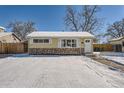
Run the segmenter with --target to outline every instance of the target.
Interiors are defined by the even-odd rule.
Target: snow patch
[[[109,60],[116,61],[114,62],[120,63],[124,65],[124,57],[120,56],[101,56]]]

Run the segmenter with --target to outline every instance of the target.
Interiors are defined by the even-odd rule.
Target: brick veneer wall
[[[38,55],[43,54],[41,55],[50,54],[71,54],[69,55],[75,54],[79,55],[80,54],[84,54],[84,49],[82,48],[29,48],[29,54]]]

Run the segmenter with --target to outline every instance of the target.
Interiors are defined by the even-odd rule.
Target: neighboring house
[[[20,40],[14,33],[10,32],[0,32],[0,43],[17,43],[21,42],[21,38]]]
[[[5,28],[1,26],[0,27],[0,32],[4,32],[5,30]]]
[[[28,40],[28,48],[29,54],[79,54],[92,53],[93,51],[93,40],[95,37],[91,34],[87,32],[33,32],[27,36]]]
[[[109,41],[111,45],[112,43],[113,46],[113,51],[118,52],[124,52],[124,37],[120,37],[120,38],[113,39]]]
[[[20,40],[14,33],[10,32],[5,32],[5,28],[1,27],[0,28],[0,43],[16,43],[21,42],[21,38]]]

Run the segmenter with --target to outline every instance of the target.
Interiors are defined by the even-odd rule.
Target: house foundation
[[[84,48],[29,48],[29,54],[36,55],[48,55],[46,54],[51,55],[79,55],[84,54]]]

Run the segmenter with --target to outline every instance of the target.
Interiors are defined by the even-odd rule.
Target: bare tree
[[[65,23],[68,28],[73,31],[86,31],[92,33],[93,35],[95,31],[97,31],[101,23],[100,20],[101,19],[96,16],[98,15],[96,15],[100,8],[99,7],[95,5],[93,6],[94,5],[90,6],[86,5],[84,6],[82,6],[82,10],[80,11],[75,10],[72,6],[67,6],[67,13],[65,19]]]
[[[111,38],[118,38],[124,36],[124,19],[120,20],[122,21],[117,21],[115,22],[111,25],[109,25],[106,33],[105,36],[109,36]]]
[[[65,25],[66,23],[67,27],[70,27],[70,30],[75,31],[79,31],[80,29],[79,21],[77,13],[78,12],[74,10],[71,6],[67,6],[67,13],[65,19]]]
[[[20,39],[25,40],[26,40],[26,35],[34,31],[36,31],[35,24],[35,23],[31,21],[25,22],[17,21],[13,21],[15,22],[10,22],[7,27],[11,29],[13,33],[14,32]]]

